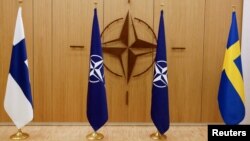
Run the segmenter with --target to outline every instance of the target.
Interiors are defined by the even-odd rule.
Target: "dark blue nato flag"
[[[92,31],[91,48],[90,57],[90,66],[89,79],[88,86],[87,107],[87,114],[88,120],[93,129],[96,131],[99,129],[107,122],[108,118],[108,114],[106,96],[105,86],[104,73],[103,59],[100,34],[98,19],[97,15],[97,11],[95,8],[94,13],[94,15]]]
[[[166,55],[166,48],[165,33],[164,22],[163,11],[161,11],[161,14],[159,27],[158,38],[156,55],[154,69],[153,85],[152,90],[152,94],[151,113],[151,117],[153,121],[153,122],[160,133],[163,134],[169,129],[169,113],[168,92],[168,86],[167,71],[168,71]]]

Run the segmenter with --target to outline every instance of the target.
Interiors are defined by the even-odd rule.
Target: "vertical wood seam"
[[[203,96],[204,92],[204,75],[205,59],[205,48],[206,44],[205,46],[206,28],[206,12],[207,6],[206,8],[207,4],[207,0],[203,0],[205,1],[204,6],[204,16],[203,14],[204,18],[203,37],[203,55],[202,60],[203,58],[202,63],[202,69],[201,84],[201,99],[200,104],[201,102],[200,117],[200,122],[203,122],[203,98],[204,94]]]
[[[33,38],[32,44],[32,48],[33,48],[32,52],[33,58],[32,56],[33,61],[32,59],[33,63],[32,61],[33,65],[33,76],[32,80],[33,78],[32,87],[30,87],[34,89],[32,91],[33,95],[33,106],[34,106],[33,108],[35,108],[35,39],[34,41],[35,37],[35,33],[34,26],[35,26],[34,22],[35,24],[34,19],[34,2],[35,4],[34,0],[32,0],[32,40]],[[34,121],[36,118],[36,116],[34,116]],[[36,109],[32,109],[34,110]]]
[[[51,95],[51,115],[53,115],[49,118],[52,118],[49,120],[54,121],[54,117],[53,110],[54,112],[53,107],[54,107],[53,104],[53,94],[54,90],[53,92],[54,87],[53,80],[53,56],[54,40],[53,41],[54,37],[54,29],[53,20],[54,14],[53,16],[54,12],[53,5],[54,5],[53,0],[50,0],[51,10],[51,34],[50,32],[51,36],[51,40],[52,38],[51,43],[51,69],[50,67],[51,71],[51,91],[50,89]]]

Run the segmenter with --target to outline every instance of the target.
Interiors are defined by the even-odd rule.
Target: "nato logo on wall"
[[[125,78],[128,84],[132,77],[138,77],[147,72],[151,67],[152,69],[155,54],[157,38],[152,28],[144,21],[138,18],[133,18],[133,16],[128,12],[125,18],[119,18],[113,21],[106,26],[101,34],[103,43],[103,50],[105,57],[104,65],[107,70],[116,76]],[[135,64],[140,64],[139,67]]]

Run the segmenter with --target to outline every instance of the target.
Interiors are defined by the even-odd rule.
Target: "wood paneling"
[[[204,16],[205,0],[187,0],[185,1],[177,0],[166,1],[164,8],[163,6],[164,11],[167,43],[168,67],[169,71],[168,75],[169,81],[169,88],[170,110],[170,117],[172,122],[200,122],[201,116],[201,96],[202,78],[203,40],[204,20]],[[155,29],[158,33],[159,18],[160,12],[161,7],[160,6],[161,1],[157,1],[155,5],[155,24],[156,22]],[[176,48],[186,48],[184,49],[174,49]]]
[[[224,56],[225,51],[231,22],[232,5],[236,5],[237,14],[239,31],[241,31],[242,7],[242,1],[234,0],[229,0],[231,1],[225,0],[208,0],[206,3],[206,13],[205,15],[206,19],[205,26],[204,53],[203,76],[202,102],[202,122],[221,122],[221,118],[219,112],[217,99],[220,80]]]
[[[68,32],[68,46],[65,48],[67,52],[66,54],[68,57],[66,62],[67,66],[66,71],[67,69],[67,73],[66,80],[67,88],[66,92],[68,96],[66,103],[68,103],[66,111],[72,109],[73,114],[76,117],[72,118],[68,117],[66,121],[86,121],[86,115],[85,117],[86,109],[86,96],[87,88],[88,72],[89,62],[88,64],[89,56],[89,48],[90,34],[85,33],[91,33],[91,22],[84,22],[87,21],[91,21],[89,15],[87,14],[91,14],[90,7],[82,8],[83,6],[88,5],[90,6],[90,2],[79,0],[73,1],[68,1],[68,13],[66,17],[68,22],[67,24]],[[84,46],[84,49],[78,48],[70,48],[71,45]]]
[[[9,121],[9,119],[7,115],[4,110],[3,105],[4,98],[6,87],[7,78],[9,71],[10,60],[13,44],[14,33],[16,18],[17,17],[18,3],[17,1],[3,0],[1,2],[1,25],[0,23],[1,29],[1,40],[0,47],[1,45],[0,58],[1,69],[0,78],[0,110],[0,120],[3,121]],[[24,25],[25,33],[26,45],[29,64],[30,77],[31,85],[33,85],[33,32],[33,6],[32,8],[33,1],[31,0],[25,0],[23,3],[23,8],[22,12]],[[33,86],[32,89],[33,91]]]
[[[68,5],[67,0],[53,0],[52,9],[52,15],[53,19],[52,30],[53,34],[52,39],[53,41],[52,46],[53,44],[52,53],[53,51],[52,60],[52,64],[53,62],[52,69],[52,86],[53,84],[52,93],[52,99],[53,105],[52,109],[53,117],[53,121],[64,121],[68,119],[68,114],[72,114],[73,109],[69,109],[68,113],[66,110],[67,108],[68,110],[69,104],[67,100],[70,98],[67,92],[67,66],[68,68],[66,53],[67,53],[68,43],[67,34],[68,36],[67,20],[68,22],[67,15],[68,10],[67,7]],[[75,94],[71,94],[72,98]],[[75,104],[73,101],[72,105]],[[73,114],[72,117],[74,116]]]
[[[152,79],[153,74],[152,67],[145,73],[137,77],[133,77],[134,75],[139,73],[147,69],[152,64],[153,58],[153,53],[136,58],[134,67],[131,62],[126,61],[130,59],[128,55],[128,50],[130,49],[125,49],[122,55],[122,64],[119,62],[117,57],[113,55],[113,56],[104,52],[104,61],[107,65],[113,71],[119,72],[119,69],[122,77],[116,76],[106,69],[107,94],[108,98],[109,109],[110,117],[110,121],[122,121],[139,122],[150,121],[150,111]],[[128,16],[128,32],[124,38],[128,38],[128,45],[124,45],[120,43],[109,45],[114,47],[121,46],[131,46],[136,40],[134,33],[136,32],[139,39],[152,43],[156,44],[156,41],[153,36],[154,34],[150,31],[146,25],[139,21],[134,18],[138,18],[144,21],[153,29],[153,20],[154,14],[153,9],[154,1],[148,0],[144,1],[140,0],[135,1],[131,1],[130,4],[126,0],[118,1],[108,0],[104,2],[104,23],[105,27],[115,20],[122,18],[124,19],[109,26],[108,30],[104,32],[103,39],[103,43],[119,37],[122,30],[126,21],[126,16]],[[146,50],[142,49],[140,50],[133,50],[135,54],[144,51],[155,51],[152,49]],[[129,76],[129,68],[133,68],[132,74],[133,75]],[[123,75],[122,66],[123,64],[125,73]],[[135,31],[133,29],[133,25],[134,23]]]
[[[109,121],[119,122],[120,121],[127,121],[128,119],[128,106],[126,103],[126,96],[128,89],[127,83],[125,77],[120,77],[113,74],[107,69],[105,69],[105,73],[106,89],[108,104],[109,117]],[[126,0],[117,1],[111,0],[105,0],[104,3],[103,19],[103,23],[101,23],[103,29],[116,19],[122,18],[126,18],[126,17],[128,10],[128,4]],[[102,39],[103,42],[109,41],[115,38],[118,38],[120,34],[124,20],[121,21],[123,22],[119,23],[120,27],[117,27],[117,31],[109,31],[107,36],[104,32]],[[116,65],[112,65],[112,68],[114,70],[120,70],[120,72],[122,72],[121,65],[119,62],[120,61],[114,62],[114,56],[109,55],[105,53],[104,54],[104,63],[106,64],[110,67],[111,65],[107,64],[118,64]]]
[[[38,1],[30,0],[24,0],[23,5],[23,16],[24,22],[31,81],[34,101],[35,117],[34,121],[41,122],[39,121],[48,122],[52,121],[61,122],[72,122],[87,121],[86,116],[86,101],[89,67],[89,57],[94,4],[93,1],[85,0],[42,0]],[[229,2],[225,0],[169,0],[165,2],[164,11],[168,54],[169,80],[170,114],[172,122],[221,122],[217,102],[217,96],[222,65],[231,17],[232,5],[236,5],[239,30],[241,31],[242,1],[232,0]],[[119,77],[105,69],[106,88],[108,101],[109,115],[109,121],[116,122],[120,121],[139,122],[150,122],[151,91],[153,71],[152,67],[145,73],[138,77],[131,77],[127,84],[127,70],[128,63],[124,60],[125,72],[125,76]],[[127,13],[130,13],[129,26],[132,27],[132,19],[139,37],[139,38],[155,44],[155,41],[150,32],[142,22],[138,22],[133,18],[138,18],[144,21],[151,27],[152,27],[157,36],[158,31],[161,0],[154,1],[150,0],[131,0],[129,4],[127,0],[98,0],[97,8],[100,27],[101,32],[110,23],[119,18],[126,18]],[[18,6],[18,2],[14,0],[0,0],[0,106],[3,105],[10,59],[16,17]],[[103,42],[104,42],[119,36],[125,19],[123,19],[114,26],[112,25],[102,37]],[[136,74],[147,67],[148,63],[153,61],[155,54],[149,54],[136,60],[132,75]],[[111,64],[111,69],[122,73],[121,63],[110,54],[104,53],[104,64]],[[10,121],[2,106],[0,107],[0,121]],[[136,37],[131,34],[134,30],[130,27],[128,35],[131,43]],[[126,60],[129,57],[125,52],[122,58]],[[69,46],[80,46],[75,49]],[[186,48],[184,49],[173,49],[175,48]]]
[[[90,40],[92,24],[93,12],[94,6],[93,2],[83,1],[80,0],[76,1],[59,0],[55,0],[53,3],[53,51],[53,65],[52,69],[53,89],[52,91],[53,95],[53,121],[86,121],[86,100],[87,84],[89,68],[89,56]],[[102,23],[102,14],[103,3],[100,1],[97,6],[99,18],[99,22]],[[71,45],[78,46],[86,46],[82,49],[78,49],[70,48]]]
[[[153,67],[150,67],[148,71],[141,75],[137,77],[132,78],[129,84],[129,108],[128,115],[129,117],[128,121],[131,122],[150,122],[151,120],[151,115],[150,117],[151,109],[151,93],[153,78]],[[148,24],[153,30],[154,26],[154,1],[148,0],[133,0],[135,1],[131,1],[130,8],[131,13],[133,17],[134,18],[138,18],[142,20]],[[146,29],[144,24],[138,22],[137,20],[133,19],[133,20],[136,30],[135,32],[138,34],[138,38],[145,41],[156,45],[156,40],[153,35],[147,27]],[[154,53],[146,55],[137,58],[134,71],[133,73],[137,75],[136,70],[146,70],[149,65],[153,62],[154,57]],[[151,49],[147,51],[156,51],[156,49]]]
[[[34,92],[35,94],[33,98],[34,100],[34,112],[35,114],[34,121],[52,121],[52,106],[53,108],[52,98],[52,44],[52,0],[45,0],[41,1],[34,1],[34,57]]]

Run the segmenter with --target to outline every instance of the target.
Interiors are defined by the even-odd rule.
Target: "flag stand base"
[[[13,140],[23,140],[28,138],[29,136],[29,134],[25,133],[22,132],[21,129],[20,130],[19,128],[17,133],[10,136],[10,139]]]
[[[163,135],[158,132],[151,134],[150,137],[155,140],[166,140],[167,139],[166,135]]]
[[[100,140],[104,138],[104,135],[100,133],[94,132],[92,133],[87,135],[86,138],[89,140]]]

